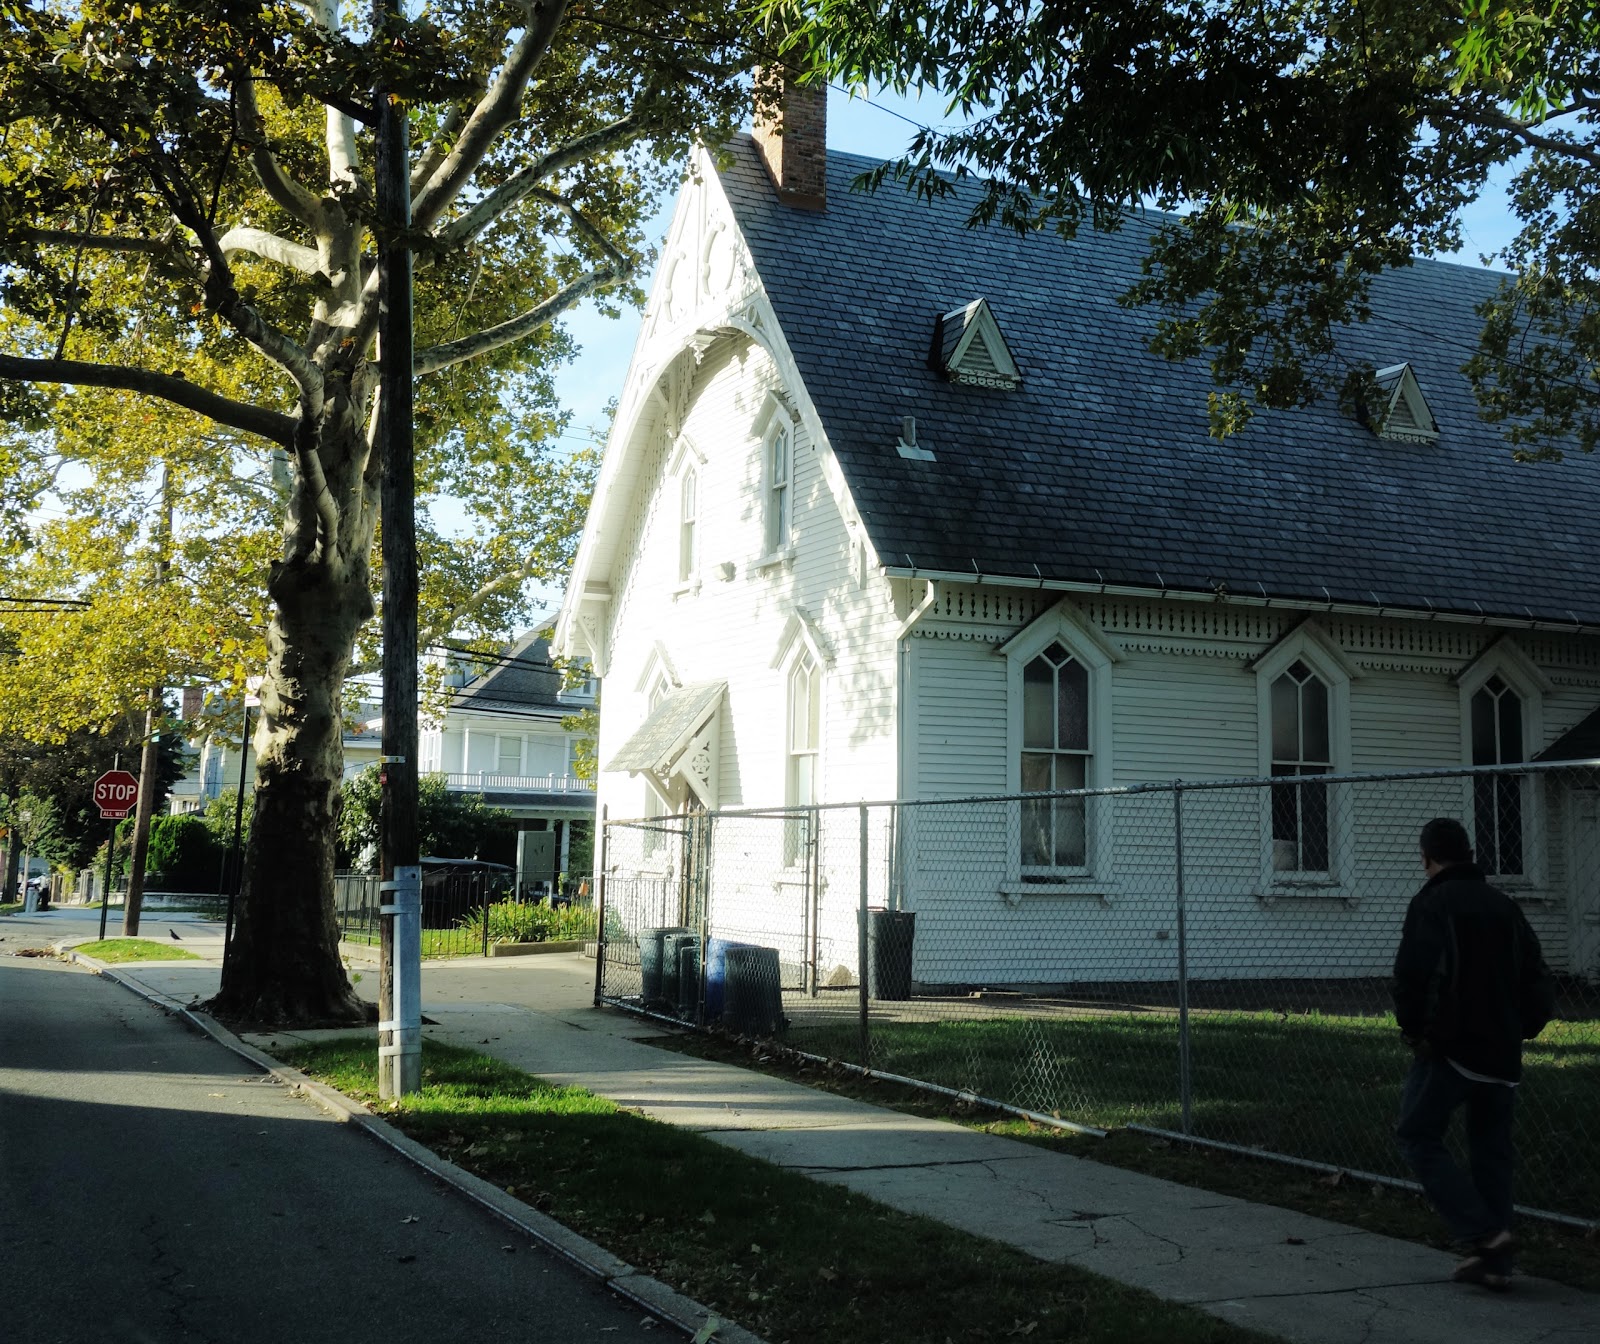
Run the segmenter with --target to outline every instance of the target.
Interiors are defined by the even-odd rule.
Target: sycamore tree
[[[1481,313],[1485,323],[1469,367],[1483,411],[1524,455],[1558,455],[1563,443],[1593,449],[1600,432],[1600,10],[1577,0],[1009,0],[767,0],[763,8],[787,27],[791,56],[817,73],[853,84],[942,90],[957,124],[919,131],[906,154],[871,177],[871,186],[896,177],[930,196],[948,192],[951,178],[977,172],[986,179],[974,220],[1026,228],[1147,227],[1143,205],[1183,211],[1181,219],[1155,220],[1145,274],[1124,301],[1157,306],[1154,349],[1176,359],[1207,355],[1219,390],[1212,397],[1214,433],[1229,434],[1248,421],[1252,405],[1293,406],[1335,388],[1353,410],[1371,393],[1370,370],[1342,363],[1336,338],[1339,325],[1365,319],[1372,280],[1385,270],[1460,247],[1462,209],[1510,177],[1509,201],[1522,229],[1499,259],[1512,277]]]
[[[331,890],[341,781],[341,691],[375,609],[374,558],[381,463],[375,451],[377,287],[371,128],[375,87],[398,92],[410,115],[415,312],[419,491],[461,498],[476,527],[422,530],[422,643],[455,632],[501,634],[523,616],[526,580],[557,575],[570,549],[589,467],[550,449],[563,424],[548,377],[569,346],[552,321],[584,298],[636,302],[642,222],[695,136],[716,142],[737,124],[747,99],[740,20],[731,3],[677,7],[638,0],[443,0],[374,35],[365,14],[322,0],[240,6],[204,0],[0,0],[0,476],[0,581],[34,595],[69,594],[90,602],[67,617],[9,617],[0,669],[0,726],[48,738],[146,703],[153,689],[200,677],[261,675],[254,809],[233,958],[215,1008],[233,1017],[282,1021],[353,1019],[364,1013],[338,962]]]

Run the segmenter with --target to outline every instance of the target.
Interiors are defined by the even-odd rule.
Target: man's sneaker
[[[1473,1248],[1470,1255],[1456,1266],[1451,1278],[1456,1282],[1480,1285],[1493,1291],[1502,1292],[1510,1290],[1514,1266],[1513,1259],[1514,1241],[1509,1231],[1504,1230]]]

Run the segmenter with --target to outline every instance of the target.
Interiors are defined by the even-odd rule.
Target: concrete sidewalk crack
[[[949,1167],[988,1166],[990,1159],[951,1159],[922,1162],[888,1163],[866,1165],[780,1164],[791,1170],[806,1172],[861,1172],[907,1170],[925,1170]]]
[[[1191,1300],[1189,1305],[1204,1306],[1225,1303],[1232,1301],[1259,1301],[1304,1297],[1331,1296],[1348,1296],[1365,1297],[1372,1293],[1398,1288],[1434,1287],[1444,1281],[1437,1279],[1429,1279],[1396,1281],[1391,1283],[1365,1284],[1354,1286],[1337,1286],[1322,1288],[1304,1288],[1275,1292],[1260,1292],[1245,1294],[1234,1293],[1220,1298]],[[1385,1305],[1379,1301],[1378,1306]]]

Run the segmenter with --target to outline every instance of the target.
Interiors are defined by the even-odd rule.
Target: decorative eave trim
[[[654,674],[658,669],[665,673],[673,689],[681,688],[683,683],[665,646],[660,640],[653,642],[650,654],[646,659],[634,688],[635,693],[644,694],[647,690]]]

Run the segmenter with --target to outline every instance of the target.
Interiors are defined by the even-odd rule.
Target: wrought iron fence
[[[586,880],[563,881],[556,892],[538,897],[514,893],[512,878],[502,871],[469,869],[458,871],[431,869],[424,863],[422,902],[422,956],[428,958],[490,954],[494,943],[507,941],[588,940],[594,937],[593,899]],[[381,878],[376,874],[345,872],[335,875],[335,914],[341,940],[377,946],[380,936]]]
[[[1558,1019],[1526,1047],[1519,1122],[1519,1193],[1526,1207],[1590,1221],[1600,1213],[1600,762],[1494,769],[1162,783],[1099,791],[686,815],[604,825],[599,1000],[699,1026],[782,1041],[786,1046],[1065,1123],[1100,1129],[1129,1126],[1404,1182],[1391,1130],[1407,1059],[1393,1021],[1388,981],[1406,907],[1422,880],[1417,833],[1435,815],[1463,818],[1499,884],[1522,905],[1561,984]]]

